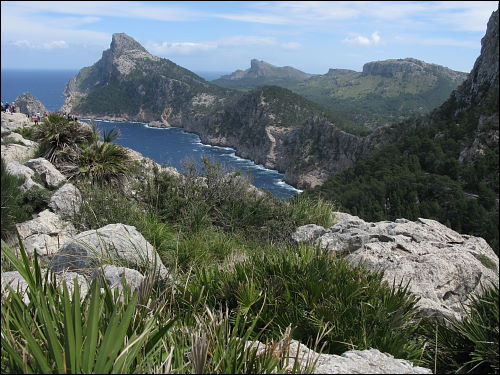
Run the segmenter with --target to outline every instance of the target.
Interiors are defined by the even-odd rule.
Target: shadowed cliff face
[[[460,152],[459,162],[473,162],[479,157],[483,156],[487,151],[498,147],[499,137],[499,121],[498,104],[499,82],[499,25],[498,10],[493,13],[488,22],[486,34],[481,41],[481,54],[477,59],[469,76],[463,84],[453,92],[449,100],[431,116],[431,121],[438,120],[451,116],[456,117],[462,113],[474,113],[471,120],[476,124],[472,139]]]
[[[453,94],[459,105],[461,111],[468,109],[473,105],[480,104],[487,95],[491,89],[498,89],[499,83],[499,29],[498,10],[493,13],[488,22],[486,34],[481,41],[481,54],[477,59],[471,72],[467,79]]]

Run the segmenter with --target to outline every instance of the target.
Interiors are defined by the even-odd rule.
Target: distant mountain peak
[[[245,70],[238,70],[229,75],[225,75],[220,79],[230,80],[234,80],[250,78],[250,79],[262,77],[269,78],[281,79],[304,80],[311,77],[312,75],[301,71],[290,66],[278,67],[262,60],[254,59],[250,60],[250,68]]]
[[[126,54],[132,51],[136,51],[145,52],[149,54],[145,48],[139,43],[134,39],[128,35],[124,33],[114,33],[112,36],[112,41],[110,47],[110,51],[116,56]]]
[[[466,78],[467,73],[455,71],[443,66],[424,62],[424,61],[409,57],[402,59],[391,59],[371,62],[364,64],[362,75],[378,75],[388,77],[393,77],[399,74],[410,74],[427,73],[445,76],[455,81],[462,81]]]
[[[254,59],[252,59],[251,62],[251,68],[249,69],[256,69],[268,67],[274,68],[278,68],[277,67],[273,65],[262,60]]]

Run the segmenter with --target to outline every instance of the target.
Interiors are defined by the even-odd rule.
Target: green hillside
[[[412,116],[425,114],[443,103],[452,91],[466,78],[467,74],[453,71],[443,67],[413,59],[403,59],[399,60],[388,60],[366,64],[363,73],[344,69],[332,69],[325,75],[313,75],[308,78],[287,78],[269,75],[263,76],[243,76],[237,75],[229,79],[227,75],[212,82],[221,86],[234,89],[246,90],[265,85],[276,85],[285,87],[317,103],[321,104],[331,111],[337,114],[345,121],[370,129],[386,124],[403,120]]]

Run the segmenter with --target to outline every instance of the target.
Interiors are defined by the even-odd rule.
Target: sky
[[[325,74],[331,67],[361,71],[364,64],[371,61],[411,57],[448,67],[454,70],[470,72],[479,53],[489,17],[498,7],[497,1],[446,1],[442,2],[422,1],[381,2],[285,1],[204,1],[200,2],[192,1],[56,1],[1,1],[1,69],[60,69],[77,70],[95,63],[110,45],[112,34],[123,32],[131,36],[154,55],[166,58],[195,72],[231,72],[238,69],[247,69],[254,58],[279,66],[292,66],[308,73]]]

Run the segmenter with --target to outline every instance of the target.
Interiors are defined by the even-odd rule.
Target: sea
[[[254,185],[273,194],[280,199],[288,199],[298,194],[302,191],[297,189],[283,181],[284,175],[274,170],[268,169],[249,160],[237,156],[235,150],[231,148],[206,145],[201,142],[198,135],[186,132],[180,128],[159,128],[149,127],[146,123],[128,122],[116,122],[95,120],[96,126],[102,132],[117,126],[121,134],[115,143],[135,150],[159,163],[175,167],[181,172],[185,170],[186,163],[193,162],[200,166],[203,157],[219,163],[226,171],[239,171],[246,175]],[[8,70],[1,69],[1,101],[10,103],[23,93],[28,92],[37,98],[46,106],[49,111],[58,111],[64,102],[63,90],[66,83],[78,71]],[[207,79],[218,78],[213,74],[209,77],[210,72],[198,73]]]

